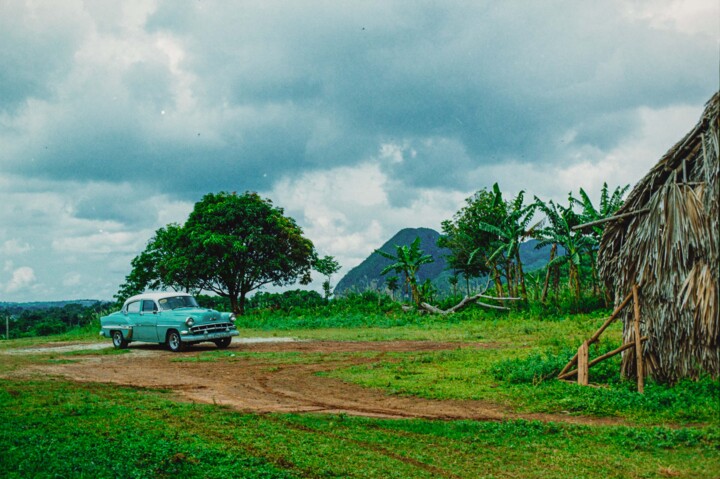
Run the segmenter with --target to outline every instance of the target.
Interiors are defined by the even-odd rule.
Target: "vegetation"
[[[455,214],[452,220],[445,220],[442,224],[443,235],[438,239],[438,245],[449,249],[448,262],[450,268],[458,274],[462,274],[466,283],[466,294],[470,296],[470,279],[490,273],[490,265],[487,255],[496,237],[492,234],[480,228],[480,224],[498,224],[506,213],[506,206],[502,201],[499,187],[495,184],[491,193],[484,188],[465,200],[467,204]]]
[[[232,311],[244,315],[247,294],[265,285],[283,286],[298,281],[306,285],[310,280],[310,271],[317,257],[312,242],[304,237],[302,230],[293,219],[285,216],[283,210],[255,193],[248,192],[242,195],[226,193],[209,194],[196,204],[184,226],[172,224],[158,230],[145,249],[132,263],[132,270],[116,296],[121,301],[146,289],[168,288],[187,291],[208,291],[229,299]]]
[[[229,477],[270,478],[321,477],[557,477],[717,477],[720,455],[715,446],[719,438],[717,429],[695,429],[595,427],[521,420],[494,422],[405,420],[385,420],[334,415],[249,415],[214,406],[176,402],[161,392],[100,385],[80,385],[57,381],[4,381],[0,387],[1,448],[0,476],[10,478],[39,477],[149,478],[164,477],[213,478]]]
[[[497,296],[504,296],[504,286],[510,296],[519,296],[528,301],[527,278],[520,253],[520,244],[528,238],[538,239],[537,248],[552,245],[546,268],[546,273],[541,295],[536,300],[545,305],[550,280],[553,279],[553,290],[557,299],[559,292],[561,266],[565,266],[569,289],[573,292],[577,306],[581,303],[583,296],[600,297],[602,293],[597,274],[597,250],[603,226],[598,223],[586,231],[573,229],[583,223],[596,222],[612,215],[622,204],[622,197],[629,187],[617,188],[610,194],[607,184],[603,185],[599,208],[595,207],[584,190],[580,189],[580,201],[570,194],[568,206],[563,206],[551,201],[545,202],[536,197],[534,203],[524,205],[524,195],[521,191],[511,203],[504,201],[499,186],[494,184],[492,193],[482,190],[466,200],[466,205],[450,220],[443,222],[443,236],[438,243],[451,249],[449,261],[454,270],[463,274],[467,278],[481,274],[491,274]],[[583,271],[587,267],[591,272],[591,281],[583,281]],[[536,210],[543,214],[541,221],[532,226]],[[579,213],[573,209],[577,206],[582,207]],[[520,307],[529,307],[527,302]]]
[[[339,415],[291,414],[246,414],[219,406],[184,403],[163,392],[97,384],[79,384],[56,380],[4,380],[0,386],[1,449],[0,476],[5,477],[307,477],[683,477],[713,478],[720,474],[720,419],[718,412],[720,385],[708,378],[668,386],[650,383],[642,396],[620,378],[617,360],[593,368],[590,375],[607,386],[598,389],[559,382],[553,378],[578,342],[602,323],[602,313],[538,318],[521,311],[504,314],[472,310],[447,318],[403,312],[391,299],[374,293],[353,296],[344,306],[364,314],[336,312],[335,316],[318,317],[324,298],[317,294],[317,308],[303,308],[297,294],[284,296],[286,309],[251,313],[239,319],[242,325],[268,329],[245,330],[243,334],[278,334],[276,327],[285,325],[282,335],[321,339],[402,339],[455,341],[458,347],[434,352],[385,353],[366,351],[351,354],[366,358],[360,365],[336,369],[325,374],[395,394],[446,400],[476,399],[523,414],[549,414],[569,418],[577,414],[608,419],[595,425],[574,425],[568,422],[509,419],[501,421],[386,420]],[[210,350],[177,358],[184,361],[257,361],[276,371],[289,364],[335,364],[348,353],[285,352],[267,353]],[[76,352],[29,356],[5,355],[0,374],[16,362],[66,362],[80,359]],[[612,327],[593,354],[601,354],[620,338],[619,324]]]
[[[32,304],[24,304],[6,305],[0,308],[0,338],[6,339],[8,333],[4,328],[9,325],[9,339],[56,335],[76,330],[84,330],[90,325],[95,323],[101,314],[107,310],[109,303],[95,302],[88,305],[71,302],[62,306],[39,307]]]
[[[420,267],[424,264],[432,263],[434,261],[431,255],[425,254],[420,248],[420,238],[418,237],[408,246],[402,245],[396,245],[396,254],[394,255],[378,250],[374,252],[393,262],[381,271],[382,276],[392,271],[393,272],[404,275],[406,285],[410,288],[414,304],[419,307],[422,298],[418,285],[417,274]]]
[[[322,285],[325,299],[329,299],[332,293],[331,277],[340,270],[340,264],[331,256],[325,256],[317,259],[313,265],[313,269],[326,277]]]

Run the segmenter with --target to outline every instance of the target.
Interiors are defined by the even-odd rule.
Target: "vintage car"
[[[225,348],[230,345],[232,337],[239,335],[235,325],[235,316],[231,313],[224,313],[200,307],[193,296],[185,293],[165,292],[156,292],[137,295],[126,300],[121,310],[101,318],[101,336],[111,338],[115,348],[126,348],[129,343],[137,341],[165,344],[173,352],[182,351],[186,346],[205,341],[214,342],[218,348]]]

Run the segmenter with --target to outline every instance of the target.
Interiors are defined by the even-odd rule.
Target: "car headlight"
[[[192,327],[193,326],[195,321],[194,320],[192,317],[188,317],[185,322],[188,327]]]
[[[231,313],[229,316],[229,320],[234,323],[236,321],[236,317],[234,313]]]

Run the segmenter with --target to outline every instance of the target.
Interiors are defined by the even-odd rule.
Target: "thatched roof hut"
[[[718,254],[720,249],[720,176],[719,150],[720,93],[716,93],[707,104],[699,123],[682,140],[672,147],[634,188],[612,222],[607,223],[600,245],[599,258],[599,272],[613,294],[617,305],[631,290],[634,283],[640,286],[641,336],[647,336],[643,349],[644,374],[664,382],[674,382],[684,377],[696,378],[704,372],[716,377],[720,376],[720,262]],[[631,350],[623,354],[622,373],[629,377],[636,377],[635,353]],[[632,308],[624,310],[623,342],[634,341]]]

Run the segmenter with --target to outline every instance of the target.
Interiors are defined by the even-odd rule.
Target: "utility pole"
[[[10,316],[6,311],[5,315],[6,319],[6,340],[9,340],[9,322]]]

